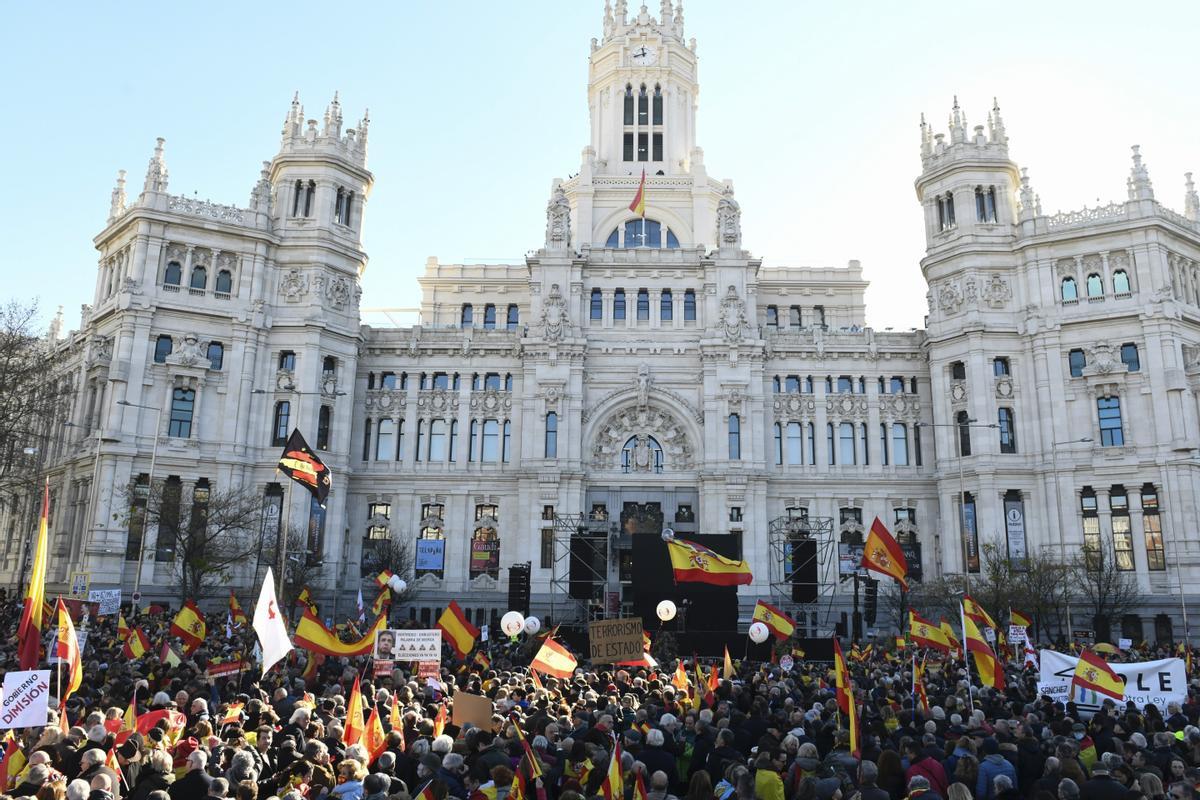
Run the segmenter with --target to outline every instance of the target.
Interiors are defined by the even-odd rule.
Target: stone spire
[[[54,318],[48,326],[47,337],[47,341],[51,344],[57,343],[62,337],[64,323],[63,306],[59,305]]]
[[[953,105],[949,120],[951,143],[954,144],[963,143],[966,139],[967,124],[965,114],[961,111],[956,94],[953,100]]]
[[[334,97],[325,110],[322,135],[327,138],[340,138],[343,121],[338,92],[335,91]]]
[[[612,35],[615,26],[612,7],[611,0],[605,0],[604,11],[602,26],[603,36],[607,38]]]
[[[1030,181],[1027,168],[1021,168],[1019,195],[1020,210],[1019,217],[1022,221],[1041,215],[1040,200],[1033,190]]]
[[[149,161],[144,183],[144,192],[166,192],[168,187],[168,172],[164,157],[164,138],[158,136],[154,153]]]
[[[126,179],[126,170],[119,170],[115,187],[112,191],[108,222],[112,222],[126,210],[127,199],[125,187]]]
[[[263,212],[269,215],[271,210],[271,187],[269,171],[270,161],[263,161],[259,179],[252,191],[250,198],[250,208]]]
[[[993,144],[1006,145],[1008,141],[1004,124],[996,98],[993,98],[993,107],[988,116],[988,121],[989,139]]]
[[[665,29],[671,26],[673,19],[673,15],[672,0],[660,0],[660,26]]]
[[[933,139],[932,128],[927,122],[922,111],[920,118],[920,145],[922,157],[927,157],[933,154]]]
[[[1187,172],[1185,175],[1185,216],[1192,221],[1200,221],[1200,195],[1198,195],[1192,178],[1193,172]]]
[[[679,0],[677,4],[674,16],[674,22],[677,34],[681,39],[684,34],[684,15],[683,0]]]
[[[615,24],[619,27],[623,27],[627,24],[628,14],[627,0],[617,0],[615,10]]]
[[[1143,163],[1139,145],[1131,146],[1133,166],[1127,184],[1129,200],[1151,200],[1155,198],[1148,170]]]

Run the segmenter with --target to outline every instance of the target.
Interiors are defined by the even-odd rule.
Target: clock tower
[[[698,92],[695,41],[688,44],[683,40],[683,16],[682,1],[673,7],[671,0],[662,0],[659,19],[652,18],[644,4],[635,16],[628,16],[626,3],[606,4],[602,40],[592,39],[588,92],[591,127],[591,149],[595,152],[597,174],[623,175],[640,174],[643,167],[648,175],[674,175],[688,172],[695,141],[695,111]]]

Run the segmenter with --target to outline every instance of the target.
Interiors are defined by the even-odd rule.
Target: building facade
[[[922,122],[917,196],[926,214],[927,329],[885,333],[867,327],[862,267],[766,267],[744,247],[732,182],[710,178],[696,135],[698,64],[695,41],[685,39],[682,3],[630,14],[623,0],[604,12],[602,37],[592,40],[587,95],[591,134],[576,176],[551,184],[544,243],[521,264],[426,264],[418,324],[383,328],[360,325],[361,225],[373,180],[366,166],[368,119],[346,130],[336,96],[319,122],[293,100],[277,155],[264,168],[245,209],[171,195],[161,139],[136,199],[128,200],[122,174],[96,245],[101,255],[95,297],[76,332],[54,338],[68,356],[74,396],[69,421],[45,446],[54,499],[50,582],[64,585],[76,569],[90,572],[91,585],[170,597],[177,580],[173,555],[130,508],[152,477],[166,503],[196,503],[220,486],[262,493],[265,540],[286,520],[309,526],[304,557],[320,567],[312,585],[317,598],[344,604],[371,581],[395,540],[413,552],[411,614],[428,621],[452,598],[482,622],[507,605],[510,565],[529,563],[533,610],[563,619],[587,614],[588,601],[570,598],[570,541],[584,533],[603,547],[588,563],[591,599],[610,608],[636,597],[634,536],[721,535],[749,561],[757,580],[738,592],[745,612],[761,596],[798,609],[809,629],[829,629],[848,608],[849,584],[839,583],[838,542],[856,540],[877,516],[892,528],[929,577],[975,568],[987,543],[1016,559],[1036,551],[1066,556],[1105,543],[1139,580],[1146,638],[1180,627],[1179,589],[1200,575],[1200,541],[1196,536],[1200,368],[1200,203],[1189,179],[1182,216],[1159,203],[1136,147],[1125,202],[1067,214],[1044,215],[1029,181],[1012,160],[998,106],[973,130],[955,101],[947,135]],[[275,462],[291,427],[298,427],[337,476],[325,510],[279,485]],[[15,503],[4,511],[9,536],[0,563],[14,583],[26,549],[28,518]],[[813,534],[800,591],[790,548],[799,529]],[[248,593],[259,570],[248,564],[229,584]],[[629,209],[645,174],[644,215]]]

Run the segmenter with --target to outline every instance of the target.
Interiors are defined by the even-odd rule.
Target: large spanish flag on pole
[[[436,626],[442,631],[443,637],[459,659],[464,658],[473,649],[481,631],[470,622],[456,602],[452,600],[438,619]]]
[[[645,169],[643,168],[639,185],[637,192],[633,200],[629,206],[629,210],[641,217],[645,218],[645,184],[646,178]]]
[[[676,583],[685,582],[698,582],[721,586],[749,585],[754,580],[747,562],[730,559],[720,555],[706,547],[683,539],[671,539],[667,544]]]
[[[791,636],[795,629],[795,621],[780,609],[759,599],[753,612],[752,619],[761,622],[767,626],[773,636],[780,640],[784,640]]]
[[[64,603],[61,598],[57,601],[58,625],[57,646],[56,650],[58,658],[68,666],[68,680],[65,687],[60,687],[61,694],[60,699],[61,704],[60,715],[64,721],[66,717],[65,712],[67,698],[78,690],[82,682],[82,674],[81,657],[74,625]]]
[[[343,642],[323,625],[310,609],[306,609],[297,625],[293,638],[295,645],[314,652],[329,656],[344,656],[349,657],[366,655],[372,652],[377,632],[387,627],[386,617],[379,617],[361,639],[353,642]]]
[[[536,670],[560,679],[569,679],[573,674],[578,662],[567,648],[552,639],[548,638],[541,646],[530,665],[530,670]]]
[[[986,685],[1002,691],[1005,687],[1005,678],[1003,665],[985,639],[979,629],[974,619],[967,615],[964,608],[962,617],[964,636],[964,642],[967,650],[972,654],[981,682]]]
[[[878,517],[876,517],[871,526],[864,548],[861,564],[864,568],[892,577],[900,583],[903,589],[907,591],[908,587],[906,578],[908,570],[906,559],[898,543]]]
[[[49,504],[48,477],[44,484],[43,502],[29,583],[25,594],[23,607],[18,629],[19,647],[19,665],[21,670],[35,669],[39,661],[44,599],[47,552]]]
[[[951,644],[942,628],[925,619],[910,609],[909,615],[910,619],[910,625],[909,638],[919,646],[936,649],[947,654],[951,649]]]
[[[853,692],[853,687],[839,641],[835,637],[834,642],[834,655],[836,694],[838,706],[847,715],[851,752],[857,759],[860,755],[861,747],[859,741],[857,706]]]
[[[1082,652],[1077,664],[1072,680],[1072,687],[1077,686],[1091,690],[1101,695],[1120,701],[1124,699],[1125,682],[1124,678],[1115,673],[1104,660],[1089,649]]]
[[[980,625],[992,628],[997,631],[998,627],[994,620],[982,605],[968,595],[964,595],[962,606],[963,612],[965,616]]]
[[[203,644],[206,634],[206,623],[202,613],[194,601],[189,598],[184,604],[174,619],[170,628],[170,634],[179,637],[183,643],[185,655],[190,655]]]

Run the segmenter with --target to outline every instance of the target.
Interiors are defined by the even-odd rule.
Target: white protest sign
[[[4,675],[3,688],[3,700],[0,704],[0,729],[42,727],[46,725],[48,720],[48,703],[50,692],[50,670],[12,671]]]
[[[119,589],[93,589],[88,592],[88,602],[98,604],[97,614],[100,616],[116,615],[120,610],[122,591]]]
[[[1126,680],[1124,701],[1132,701],[1140,708],[1151,703],[1164,712],[1171,701],[1183,703],[1186,699],[1187,685],[1184,662],[1179,657],[1152,661],[1129,663],[1109,663],[1110,668]],[[1052,650],[1040,650],[1040,677],[1037,688],[1039,694],[1064,703],[1074,699],[1080,711],[1088,716],[1099,710],[1104,698],[1088,691],[1085,696],[1071,696],[1071,683],[1078,659]]]
[[[1128,638],[1121,638],[1118,642],[1118,647],[1123,650],[1129,650],[1132,646],[1132,640]]]
[[[439,629],[423,630],[398,629],[391,632],[396,635],[391,657],[393,661],[427,661],[440,659],[442,635]]]
[[[988,627],[984,627],[982,632],[986,640],[994,645],[996,641],[996,633],[992,628]]]
[[[1025,642],[1027,638],[1026,630],[1024,626],[1014,625],[1009,625],[1008,639],[1010,644],[1017,644]]]
[[[489,639],[489,626],[486,624],[480,626],[480,642],[487,642]]]
[[[57,664],[60,660],[57,654],[57,644],[58,642],[57,629],[54,634],[50,639],[47,649],[49,653],[48,664]],[[89,632],[86,630],[76,629],[75,634],[77,642],[78,650],[82,658],[87,641]]]

